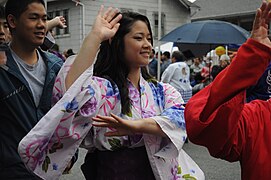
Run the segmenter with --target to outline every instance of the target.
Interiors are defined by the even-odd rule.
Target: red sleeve
[[[245,44],[240,47],[237,55],[229,67],[222,71],[211,84],[199,92],[190,99],[185,109],[185,114],[186,126],[189,139],[193,142],[207,147],[211,155],[232,161],[238,160],[242,148],[245,142],[245,124],[244,118],[249,121],[250,116],[243,114],[245,106],[245,89],[256,83],[268,65],[271,59],[270,48],[251,39],[249,39]]]

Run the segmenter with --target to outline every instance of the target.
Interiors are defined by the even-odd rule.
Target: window
[[[66,20],[66,23],[67,27],[65,28],[64,29],[64,34],[69,34],[69,27],[68,29],[69,25],[68,27],[69,18],[69,13],[68,9],[64,9],[66,10],[63,10],[63,16]]]
[[[153,31],[154,35],[153,34],[154,38],[154,39],[158,39],[158,24],[159,20],[158,22],[159,17],[158,12],[156,12],[153,14],[154,20],[154,33]],[[165,34],[165,13],[161,13],[161,36],[162,38]]]
[[[66,19],[66,23],[67,27],[63,29],[61,29],[57,27],[52,30],[54,31],[56,36],[62,35],[69,34],[69,10],[67,9],[63,9],[65,10],[57,10],[49,12],[48,13],[48,19],[52,19],[57,16],[62,16]]]

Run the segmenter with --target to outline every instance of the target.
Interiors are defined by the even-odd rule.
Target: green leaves
[[[49,166],[51,162],[49,157],[47,156],[46,156],[44,161],[42,165],[42,170],[46,172],[47,173]]]
[[[189,174],[186,174],[181,177],[184,178],[186,180],[197,180],[197,179]]]
[[[114,150],[112,151],[117,150],[121,148],[122,148],[121,143],[122,142],[118,139],[114,138],[112,139],[108,139],[108,141],[111,146],[111,150]]]

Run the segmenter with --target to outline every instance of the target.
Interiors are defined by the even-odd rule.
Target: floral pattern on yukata
[[[155,84],[147,81],[140,77],[140,91],[135,88],[128,79],[131,106],[131,113],[127,115],[121,114],[121,106],[119,90],[115,84],[111,84],[109,80],[103,78],[92,76],[93,72],[91,67],[82,74],[68,90],[65,89],[65,78],[69,70],[72,63],[72,59],[67,59],[56,79],[53,95],[53,100],[57,103],[38,123],[20,143],[19,148],[19,153],[24,163],[37,175],[45,179],[58,179],[69,162],[79,145],[88,148],[96,148],[100,150],[115,150],[122,147],[136,147],[145,145],[156,179],[176,179],[176,172],[181,176],[180,171],[176,171],[176,167],[179,167],[181,162],[178,161],[178,154],[182,152],[183,141],[182,137],[186,135],[181,95],[171,85],[160,83]],[[110,115],[111,112],[127,120],[135,120],[145,118],[152,118],[157,122],[168,137],[164,138],[146,134],[142,135],[115,137],[103,137],[105,133],[114,129],[94,127],[93,128],[91,118],[98,114],[103,115]],[[202,173],[195,164],[195,173]],[[185,162],[193,162],[193,159]],[[166,142],[161,140],[166,138]],[[156,157],[162,157],[157,159]]]

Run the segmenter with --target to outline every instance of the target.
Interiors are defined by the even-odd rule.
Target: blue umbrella
[[[162,41],[174,42],[174,45],[179,47],[179,48],[184,54],[188,54],[187,58],[189,59],[195,57],[199,57],[204,55],[212,49],[213,49],[219,45],[240,45],[245,42],[250,35],[250,33],[244,29],[238,26],[225,21],[209,20],[199,21],[185,24],[175,29],[160,39]]]
[[[199,44],[241,44],[245,42],[250,35],[250,33],[244,29],[238,26],[228,22],[223,21],[211,20],[207,20],[203,21],[198,21],[190,23],[185,24],[177,28],[170,32],[160,39],[160,41],[166,41],[178,43]]]

